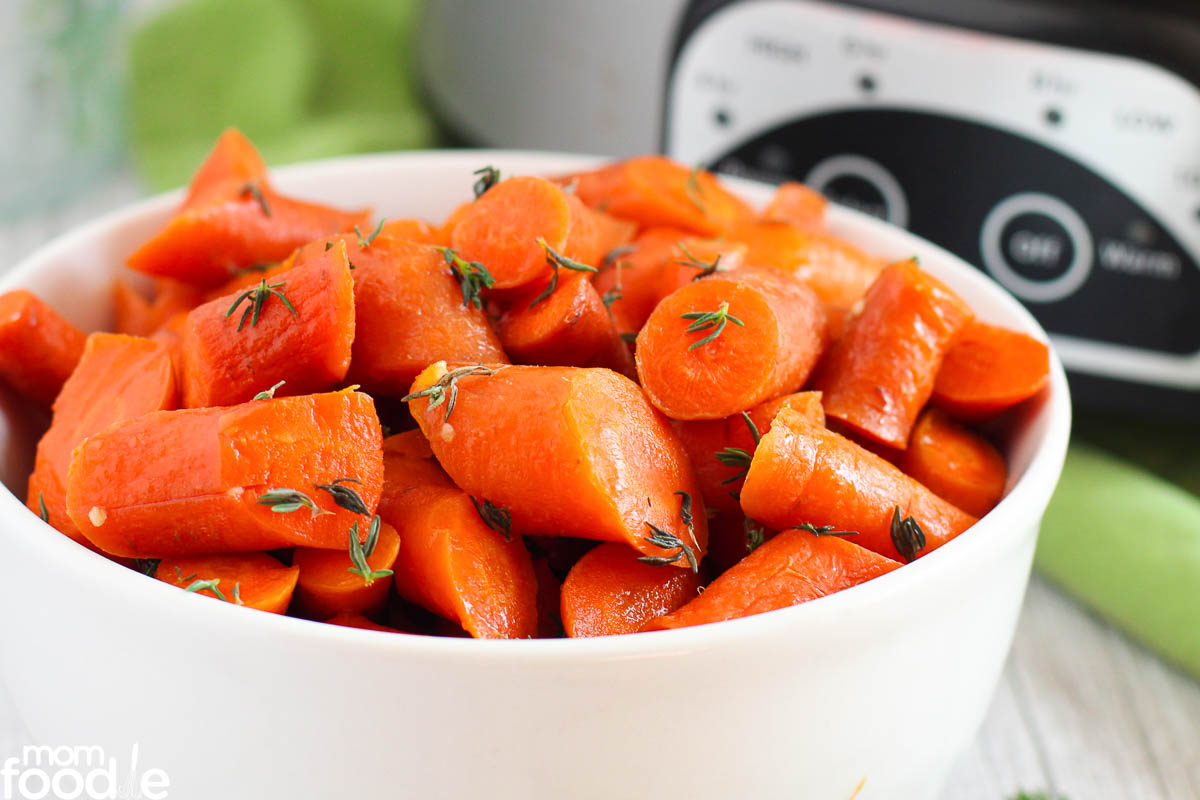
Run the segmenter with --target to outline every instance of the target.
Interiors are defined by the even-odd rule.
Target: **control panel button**
[[[1094,249],[1091,236],[1080,215],[1058,198],[1042,193],[1020,193],[1006,198],[988,213],[981,228],[980,245],[984,267],[1004,286],[1024,300],[1043,303],[1056,301],[1072,295],[1086,280],[1093,264]]]
[[[804,179],[805,183],[824,194],[832,201],[879,217],[901,227],[907,227],[909,217],[908,202],[900,183],[889,171],[878,162],[860,155],[840,154],[821,161],[812,168]]]

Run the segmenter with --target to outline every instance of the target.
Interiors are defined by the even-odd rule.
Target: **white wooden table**
[[[943,794],[944,800],[1006,800],[1021,790],[1074,800],[1200,800],[1200,684],[1167,666],[1036,577],[1031,584],[1013,648],[990,712],[976,741],[962,757]],[[5,269],[57,234],[139,196],[139,188],[129,175],[120,175],[89,192],[64,209],[0,224],[0,269]],[[3,691],[0,675],[0,757],[11,751],[21,733]]]

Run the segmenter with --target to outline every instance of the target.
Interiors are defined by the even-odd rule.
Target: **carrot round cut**
[[[386,603],[391,585],[391,573],[400,545],[399,537],[394,527],[383,521],[369,553],[363,552],[368,569],[366,574],[350,571],[358,569],[347,549],[341,551],[298,547],[294,550],[292,563],[299,569],[296,599],[304,613],[318,620],[342,613],[372,614],[380,611]],[[354,532],[360,534],[368,525],[365,517]],[[347,538],[348,545],[353,532]]]
[[[974,516],[983,516],[995,506],[1002,496],[1007,481],[1007,467],[1003,455],[986,439],[959,424],[937,408],[928,408],[919,418],[899,465],[904,472],[922,483],[939,496]]]
[[[865,296],[861,311],[847,323],[844,333],[831,347],[814,382],[814,388],[823,391],[826,414],[860,434],[893,448],[904,449],[915,420],[931,395],[942,360],[959,333],[972,318],[972,312],[957,295],[910,260],[893,264],[881,274]]]
[[[351,525],[376,509],[382,481],[381,431],[371,398],[355,391],[248,402],[234,407],[155,412],[113,425],[85,440],[73,453],[67,484],[67,513],[87,538],[107,553],[131,557],[145,557],[242,552],[292,546],[345,549]],[[334,495],[344,497],[353,491],[362,505],[357,512],[337,503]]]
[[[708,529],[696,482],[684,449],[667,420],[652,406],[634,382],[606,369],[514,366],[500,368],[466,367],[448,371],[444,364],[434,364],[414,382],[411,410],[441,463],[457,485],[476,498],[485,498],[510,513],[513,531],[624,542],[650,557],[666,559],[685,569],[704,555]]]
[[[157,565],[154,575],[157,579],[191,592],[246,607],[279,614],[287,612],[299,573],[298,568],[287,566],[265,553],[240,554],[165,558]]]
[[[830,526],[836,531],[853,531],[856,544],[892,559],[909,560],[934,550],[974,524],[976,518],[947,502],[888,462],[839,435],[815,425],[795,411],[784,409],[776,416],[770,431],[763,436],[755,453],[741,493],[741,505],[748,516],[778,530],[801,525]],[[911,525],[902,524],[912,518],[920,528],[920,536]]]
[[[975,320],[968,324],[946,355],[937,376],[932,395],[933,402],[961,419],[972,421],[990,418],[1038,393],[1049,381],[1049,353],[1047,345],[1025,334]]]
[[[655,619],[646,630],[663,630],[711,623],[749,616],[795,605],[846,589],[897,569],[901,564],[837,536],[819,536],[800,530],[785,530],[765,543],[713,581],[702,594],[675,612]]]
[[[822,194],[801,183],[795,182],[786,182],[778,186],[763,213],[763,220],[784,221],[805,229],[819,229],[824,222],[827,205],[827,200]]]
[[[651,620],[675,610],[697,596],[701,584],[699,575],[688,570],[667,570],[639,561],[637,552],[620,543],[605,543],[591,550],[574,565],[563,583],[561,595],[561,615],[566,635],[573,638],[613,635],[638,632]]]
[[[683,286],[659,304],[637,337],[636,362],[642,385],[653,404],[673,419],[716,419],[730,416],[764,401],[800,389],[822,353],[825,322],[823,307],[811,290],[790,276],[765,268],[745,268],[734,272],[708,277]]]
[[[19,392],[45,407],[50,407],[83,354],[86,334],[70,323],[28,290],[18,289],[0,294],[0,378]]]

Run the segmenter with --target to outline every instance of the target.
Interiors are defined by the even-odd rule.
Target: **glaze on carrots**
[[[19,289],[0,294],[0,379],[44,407],[50,407],[83,354],[86,337],[84,333],[27,290]]]
[[[935,381],[932,398],[934,403],[963,420],[976,421],[992,417],[1037,394],[1049,381],[1049,351],[1045,344],[1025,334],[977,321],[967,325],[946,355]]]

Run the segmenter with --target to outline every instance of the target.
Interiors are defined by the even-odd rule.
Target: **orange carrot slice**
[[[1049,381],[1049,351],[1045,344],[1025,334],[974,320],[965,327],[955,343],[946,354],[934,384],[932,399],[936,404],[962,419],[974,421],[990,418],[1038,393]]]
[[[764,220],[777,221],[784,221],[801,228],[814,230],[819,228],[824,224],[827,205],[827,200],[822,194],[801,183],[795,182],[785,182],[777,187],[762,216]]]
[[[981,517],[993,508],[1002,497],[1007,479],[1007,467],[1003,455],[987,440],[957,423],[939,409],[929,407],[919,418],[899,465],[902,470],[941,497],[973,515]]]
[[[83,354],[86,334],[63,318],[49,306],[27,290],[19,289],[0,294],[0,378],[19,392],[47,408],[52,404]]]
[[[296,585],[299,571],[296,567],[288,567],[266,553],[163,558],[154,572],[154,578],[189,591],[238,605],[278,614],[286,612]]]
[[[298,547],[294,551],[292,564],[300,569],[296,595],[299,606],[309,616],[320,619],[342,613],[372,614],[381,611],[387,600],[391,584],[391,572],[401,544],[395,528],[385,522],[381,523],[375,541],[368,535],[367,541],[359,544],[359,534],[370,525],[364,517],[348,536],[348,548],[341,551]],[[353,559],[351,552],[356,546],[360,549],[368,569],[364,571]]]

